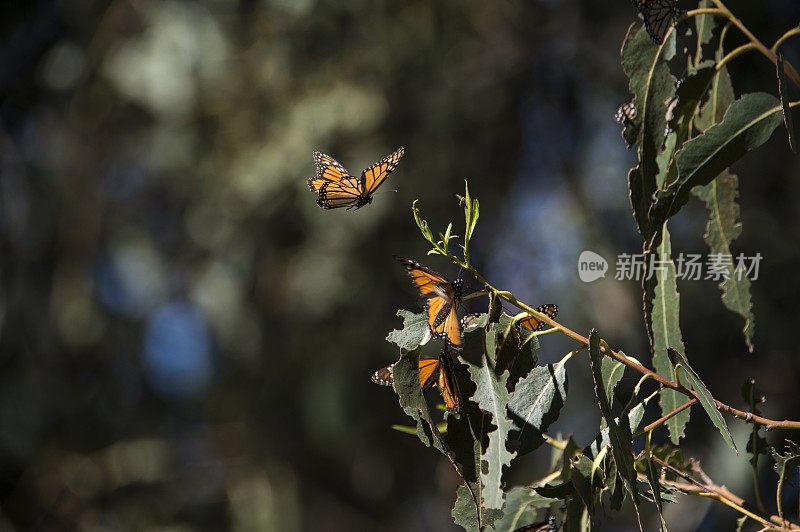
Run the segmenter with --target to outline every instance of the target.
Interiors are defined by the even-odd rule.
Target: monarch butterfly
[[[640,11],[644,19],[645,28],[653,41],[657,44],[661,44],[666,34],[682,11],[678,9],[678,0],[632,0],[633,5]]]
[[[551,516],[546,520],[541,522],[535,523],[518,528],[513,532],[556,532],[557,528],[555,525],[555,516]]]
[[[519,321],[520,326],[524,326],[533,331],[539,331],[544,329],[549,324],[533,316],[529,316]],[[535,310],[552,318],[556,317],[558,313],[558,306],[554,304],[546,304],[538,307]]]
[[[449,352],[445,349],[440,354],[438,358],[428,359],[420,359],[418,368],[420,385],[424,389],[436,385],[441,393],[448,411],[454,414],[460,413],[463,403],[458,387],[453,369],[453,364]],[[376,371],[371,378],[372,382],[386,386],[394,385],[393,364]]]
[[[314,159],[316,166],[316,175],[307,181],[310,190],[317,194],[317,204],[324,209],[331,209],[345,207],[358,209],[372,202],[372,195],[397,166],[404,153],[404,147],[400,147],[395,152],[364,170],[360,178],[354,177],[335,160],[331,157],[318,151],[313,152]]]
[[[632,100],[624,104],[619,107],[614,116],[615,121],[620,124],[624,123],[626,119],[631,121],[635,119],[637,115],[637,112],[635,107],[634,100]]]
[[[456,311],[463,293],[463,280],[459,279],[451,282],[432,270],[414,261],[401,257],[395,257],[404,265],[421,297],[426,298],[426,309],[429,327],[434,338],[444,338],[449,346],[454,349],[461,349],[463,344],[462,331]]]

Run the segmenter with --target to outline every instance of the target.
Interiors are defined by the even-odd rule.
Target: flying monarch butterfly
[[[463,346],[462,328],[457,316],[457,308],[463,293],[463,279],[457,279],[451,282],[432,270],[414,261],[401,257],[395,257],[405,266],[420,296],[426,299],[426,309],[429,327],[434,338],[444,338],[450,347],[457,350]]]
[[[353,176],[331,157],[318,151],[313,152],[314,159],[316,166],[316,175],[307,181],[310,190],[317,194],[317,204],[324,209],[331,209],[345,207],[358,209],[372,202],[372,195],[397,166],[404,153],[404,147],[399,147],[395,152],[364,170],[360,178]]]
[[[633,5],[640,11],[644,19],[645,28],[653,41],[659,45],[663,42],[664,37],[682,12],[678,7],[678,0],[632,0]]]
[[[632,100],[624,104],[619,107],[614,116],[615,121],[620,124],[624,123],[626,119],[632,121],[636,118],[637,112],[635,107],[634,100]]]
[[[533,316],[529,316],[520,320],[518,323],[533,331],[539,331],[544,329],[549,324]],[[551,318],[555,318],[558,313],[558,306],[554,304],[546,304],[538,307],[535,310]]]
[[[528,525],[515,529],[515,532],[556,532],[557,528],[555,525],[555,516],[551,516],[544,521],[539,522]]]
[[[460,413],[463,403],[458,387],[453,369],[453,364],[449,352],[445,349],[440,354],[438,358],[428,359],[420,359],[418,368],[420,385],[424,389],[436,385],[441,393],[448,411],[454,414]],[[372,382],[380,385],[389,386],[394,384],[393,368],[394,363],[376,371],[371,378]]]

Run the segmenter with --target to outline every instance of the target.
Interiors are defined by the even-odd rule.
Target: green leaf
[[[651,224],[648,214],[657,186],[657,177],[659,173],[657,158],[662,149],[664,141],[664,132],[667,125],[665,101],[674,95],[675,80],[666,63],[675,55],[675,32],[671,32],[662,45],[653,47],[647,32],[641,27],[634,31],[632,26],[622,47],[622,67],[629,80],[629,92],[634,95],[637,117],[641,117],[641,126],[637,138],[639,164],[630,171],[628,176],[631,202],[639,231],[645,241],[649,241],[651,237],[658,228]]]
[[[558,417],[566,399],[568,384],[565,365],[570,355],[566,355],[557,365],[537,366],[524,378],[517,383],[515,391],[508,404],[508,414],[514,424],[509,435],[510,448],[516,450],[521,455],[534,450],[543,442],[542,434]]]
[[[784,68],[784,63],[781,54],[778,52],[776,65],[777,75],[778,89],[782,110],[783,119],[787,132],[790,149],[793,153],[797,154],[797,147],[795,137],[791,110],[785,90],[786,82]]]
[[[677,291],[675,266],[671,258],[671,243],[669,231],[664,227],[662,237],[662,241],[658,249],[658,255],[664,270],[655,272],[656,284],[651,317],[653,337],[653,365],[658,374],[671,380],[674,380],[674,369],[667,354],[667,348],[672,347],[680,350],[684,349],[679,323],[680,298]],[[671,441],[678,445],[690,416],[690,409],[686,409],[666,421]],[[663,389],[660,394],[660,403],[663,416],[671,412],[689,400],[682,394],[672,389]]]
[[[576,492],[582,500],[588,512],[591,516],[594,512],[595,489],[593,487],[593,465],[591,460],[587,457],[583,455],[578,455],[571,463],[571,480]]]
[[[720,123],[729,107],[735,100],[735,96],[730,77],[726,66],[718,71],[712,83],[706,103],[701,107],[699,112],[695,119],[695,126],[701,131],[705,131],[715,124]]]
[[[650,219],[655,223],[664,221],[679,211],[688,200],[690,190],[695,186],[708,184],[720,173],[747,153],[767,141],[781,121],[781,108],[777,99],[771,95],[764,93],[750,93],[731,104],[721,123],[712,126],[705,133],[687,141],[675,155],[678,171],[678,178],[665,189],[656,193],[656,202],[650,211]]]
[[[615,387],[624,374],[625,369],[625,365],[618,361],[609,357],[603,357],[601,364],[601,368],[602,378],[609,403],[613,405],[613,396]]]
[[[507,452],[505,443],[512,425],[506,414],[509,397],[506,387],[507,371],[498,377],[484,357],[484,364],[480,366],[469,366],[469,372],[472,380],[476,385],[476,391],[471,399],[482,409],[490,414],[490,422],[498,428],[488,433],[489,443],[485,451],[481,456],[481,461],[487,465],[481,468],[480,480],[483,487],[483,504],[486,509],[502,509],[504,502],[504,494],[502,490],[502,475],[504,466],[509,466],[516,453]]]
[[[418,227],[423,235],[430,243],[435,245],[436,243],[434,240],[432,232],[426,220],[422,219],[418,208],[415,204],[420,200],[415,200],[412,204],[412,210],[413,216]]]
[[[689,132],[689,126],[698,110],[701,100],[712,83],[716,73],[716,65],[714,61],[708,60],[696,66],[685,78],[681,84],[676,90],[675,96],[677,100],[672,111],[672,116],[668,121],[668,125],[676,134],[677,139],[676,143],[679,147],[687,140]]]
[[[695,392],[701,405],[704,409],[720,432],[723,438],[732,450],[738,454],[738,451],[728,429],[724,419],[718,410],[712,396],[702,381],[689,364],[685,356],[670,346],[668,349],[668,355],[673,365],[680,365],[681,369],[688,380],[690,385]]]
[[[660,529],[664,532],[668,531],[663,516],[663,504],[661,496],[661,485],[659,481],[661,469],[660,465],[648,458],[644,458],[645,466],[645,474],[648,481],[660,521]]]
[[[696,187],[693,191],[700,199],[704,201],[709,212],[709,216],[704,237],[711,254],[719,254],[732,257],[731,242],[741,234],[740,210],[736,200],[738,193],[738,181],[736,176],[725,170],[709,184],[701,187]],[[725,307],[743,317],[745,321],[743,332],[749,351],[753,351],[752,337],[754,332],[755,318],[752,309],[750,286],[750,281],[742,269],[738,270],[732,260],[727,269],[727,278],[718,284],[722,292],[722,300]]]
[[[789,469],[791,465],[800,466],[800,446],[790,440],[786,440],[786,451],[783,455],[773,448],[772,451],[772,456],[775,461],[774,469],[779,477],[778,485],[776,495],[777,506],[779,515],[783,519],[782,496],[782,492],[783,488],[789,480]]]
[[[579,497],[571,497],[566,503],[566,509],[564,517],[563,528],[563,532],[584,532],[589,530],[589,521],[588,514],[581,498]]]
[[[505,497],[506,503],[504,507],[504,514],[502,518],[495,522],[494,527],[496,531],[511,531],[524,526],[543,520],[546,514],[546,509],[552,505],[560,502],[559,499],[555,499],[542,496],[533,489],[525,487],[515,487],[507,492]]]
[[[465,232],[464,243],[462,247],[464,251],[464,255],[465,263],[469,265],[469,243],[478,220],[479,214],[479,203],[477,199],[472,199],[469,192],[468,183],[465,179],[465,195],[464,197],[456,195],[457,197],[464,208],[465,218]]]
[[[399,309],[396,315],[402,317],[404,321],[404,325],[402,330],[393,330],[387,335],[386,340],[397,345],[402,349],[409,350],[413,350],[420,346],[425,344],[430,338],[430,331],[426,312],[418,313],[414,313],[403,309]]]
[[[399,361],[393,366],[394,387],[400,398],[400,405],[407,414],[417,422],[417,435],[426,446],[435,448],[441,452],[446,453],[441,441],[441,437],[432,418],[423,394],[419,379],[419,349],[403,353]]]
[[[613,457],[626,488],[633,500],[638,512],[638,502],[637,479],[632,452],[632,440],[628,421],[621,419],[619,425],[612,416],[610,405],[603,384],[601,365],[600,338],[597,332],[593,329],[589,335],[591,365],[596,395],[600,406],[601,413],[608,426],[609,436]]]
[[[751,436],[748,442],[746,449],[751,455],[750,462],[757,478],[758,459],[760,455],[766,454],[767,446],[767,442],[761,433],[763,426],[752,422],[751,427]],[[764,401],[764,397],[757,397],[755,393],[755,380],[749,379],[744,382],[741,390],[743,398],[747,402],[750,412],[756,415],[760,415],[760,411],[757,406]]]
[[[493,526],[497,520],[503,516],[503,510],[493,509],[486,509],[481,511],[480,519],[476,512],[475,503],[469,491],[465,486],[462,485],[457,488],[457,497],[451,514],[456,524],[462,527],[469,532],[479,532],[482,527],[488,527]]]
[[[695,64],[699,64],[702,59],[702,50],[703,46],[710,42],[713,35],[713,31],[716,26],[715,16],[710,14],[702,14],[694,17],[695,31],[697,38],[697,51],[695,59]],[[697,8],[710,8],[712,5],[710,0],[701,0]]]

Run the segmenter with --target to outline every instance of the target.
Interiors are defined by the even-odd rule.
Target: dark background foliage
[[[414,293],[392,253],[416,258],[452,277],[458,273],[440,258],[428,258],[408,208],[415,197],[435,230],[462,218],[454,197],[467,177],[482,214],[473,243],[473,262],[493,284],[532,304],[558,303],[560,320],[578,332],[595,327],[615,346],[648,363],[638,284],[613,279],[614,256],[641,250],[627,197],[626,176],[634,161],[611,117],[628,97],[618,49],[637,11],[626,2],[553,1],[519,2],[156,1],[64,2],[5,3],[0,10],[0,238],[0,522],[3,528],[80,529],[435,530],[454,528],[449,515],[458,481],[445,459],[389,426],[407,422],[392,392],[369,383],[371,371],[399,357],[384,335],[401,324],[395,310],[414,307]],[[679,282],[686,354],[717,398],[740,408],[739,387],[751,375],[766,394],[765,416],[796,419],[799,411],[797,352],[800,164],[789,152],[782,128],[766,145],[734,167],[740,177],[743,230],[733,252],[764,255],[759,281],[753,284],[756,352],[747,354],[738,317],[724,309],[713,281]],[[311,150],[320,148],[355,173],[401,144],[408,149],[399,168],[369,206],[357,212],[323,212],[304,182],[313,172]],[[751,493],[747,456],[732,456],[699,410],[689,425],[685,446],[719,482],[745,497]],[[584,445],[596,435],[599,417],[585,357],[570,361],[570,396],[556,428]],[[767,44],[800,20],[800,6],[790,0],[759,3],[739,0],[726,4]],[[734,514],[711,502],[682,499],[665,511],[673,530],[729,529]],[[670,223],[674,252],[704,252],[705,207],[696,200]],[[775,91],[774,67],[752,53],[730,65],[736,91]],[[613,264],[608,278],[586,285],[577,280],[577,256],[586,248],[602,254]],[[545,471],[550,458],[544,449],[514,463],[513,480],[526,484]],[[540,360],[556,361],[572,344],[553,335],[543,338]],[[784,47],[785,58],[800,66],[796,39]],[[785,511],[796,513],[797,490],[788,487]],[[731,423],[742,450],[748,427]],[[609,529],[627,521],[609,516]],[[765,466],[764,483],[776,478]]]

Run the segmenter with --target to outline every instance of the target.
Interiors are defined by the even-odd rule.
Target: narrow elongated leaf
[[[612,416],[610,405],[603,387],[601,367],[600,337],[596,331],[592,330],[589,337],[591,366],[596,395],[600,406],[601,413],[608,426],[609,436],[613,457],[623,481],[635,504],[638,508],[638,500],[637,479],[632,452],[632,439],[627,420],[620,420],[619,425]]]
[[[509,446],[521,455],[533,450],[543,443],[542,434],[558,417],[566,399],[568,384],[565,366],[569,356],[565,356],[557,365],[537,366],[524,378],[517,383],[515,391],[508,404],[508,414],[513,422],[513,427],[510,431],[509,438]]]
[[[652,315],[653,347],[653,364],[657,373],[671,380],[674,379],[674,369],[666,350],[671,347],[684,351],[679,322],[680,297],[677,291],[675,266],[671,258],[671,244],[670,235],[665,226],[663,230],[662,242],[658,250],[661,270],[655,272],[656,284]],[[686,409],[666,421],[672,443],[677,444],[684,433],[685,427],[689,420],[690,410]],[[670,389],[663,389],[660,394],[660,403],[663,416],[670,413],[686,402],[686,397],[678,392]]]
[[[676,90],[675,96],[676,100],[671,112],[671,116],[668,121],[669,128],[675,132],[677,139],[676,143],[678,147],[684,143],[688,136],[689,125],[696,113],[703,97],[712,83],[716,73],[715,62],[708,60],[694,67]]]
[[[625,369],[625,365],[620,362],[609,357],[603,357],[601,365],[602,379],[604,384],[604,388],[606,392],[609,404],[613,405],[613,400],[614,390],[617,384],[624,374]]]
[[[688,201],[689,193],[692,188],[699,185],[706,185],[725,169],[749,152],[767,141],[781,121],[781,106],[774,96],[764,93],[749,93],[731,104],[721,123],[712,126],[703,134],[689,140],[675,156],[679,175],[675,182],[665,189],[656,193],[656,203],[650,211],[650,218],[654,223],[662,222],[679,211]]]
[[[779,514],[783,519],[782,496],[782,489],[789,480],[790,465],[800,466],[800,446],[790,440],[786,440],[787,447],[786,451],[783,455],[773,448],[772,451],[772,456],[775,461],[774,469],[779,477],[778,488],[776,494],[777,506]]]
[[[590,515],[594,513],[594,501],[596,497],[596,490],[593,486],[593,465],[591,460],[587,457],[583,455],[579,455],[571,463],[571,479],[576,492],[583,501]]]
[[[487,465],[481,468],[480,480],[483,487],[484,507],[491,509],[501,509],[504,503],[502,485],[503,466],[509,466],[516,453],[507,452],[505,443],[512,425],[506,414],[509,397],[506,387],[507,371],[498,377],[485,358],[484,363],[481,367],[470,366],[469,370],[472,381],[476,384],[476,391],[472,398],[479,407],[490,415],[490,422],[497,428],[488,433],[489,441],[487,448],[481,456],[481,461]]]
[[[731,242],[741,234],[740,210],[736,200],[738,193],[738,178],[726,170],[708,185],[695,188],[693,192],[704,201],[709,212],[709,216],[704,237],[711,253],[723,256],[732,256]],[[750,286],[750,280],[744,273],[743,268],[736,269],[736,264],[733,260],[726,267],[726,276],[719,284],[722,295],[722,300],[725,307],[743,317],[745,321],[743,333],[750,352],[753,351],[752,337],[754,332],[755,318],[752,309]]]
[[[637,143],[639,164],[629,172],[629,185],[631,201],[639,231],[645,241],[649,241],[656,228],[650,222],[648,215],[653,196],[657,189],[657,176],[659,172],[657,158],[662,149],[666,124],[666,108],[664,102],[674,94],[675,80],[666,63],[675,55],[675,32],[671,32],[661,46],[653,46],[647,33],[642,26],[635,30],[631,26],[622,48],[622,64],[624,72],[629,78],[629,92],[634,96],[637,116],[641,118],[641,126]]]
[[[413,350],[420,346],[425,344],[430,338],[430,330],[428,324],[426,312],[414,313],[403,309],[397,310],[397,315],[403,318],[404,324],[402,330],[393,330],[387,335],[386,340],[397,345],[402,349],[409,350]]]
[[[507,492],[505,497],[506,503],[503,510],[504,514],[502,518],[495,522],[495,530],[500,531],[512,531],[524,526],[540,521],[545,518],[547,508],[556,503],[560,503],[560,500],[546,497],[539,494],[533,489],[525,487],[515,487]]]
[[[648,481],[660,521],[660,528],[663,532],[667,532],[666,523],[663,517],[663,504],[661,494],[661,486],[659,481],[661,467],[649,458],[645,458],[646,477]]]
[[[399,396],[400,404],[406,413],[417,422],[417,435],[426,446],[431,446],[443,453],[446,452],[441,442],[441,437],[431,416],[423,394],[419,379],[419,349],[403,353],[399,361],[393,366],[394,387]]]
[[[779,54],[777,56],[777,76],[778,90],[781,104],[784,123],[787,131],[788,139],[790,148],[793,153],[797,154],[797,148],[791,110],[787,96],[785,91],[787,86],[785,77],[783,57]]]
[[[761,433],[762,429],[761,425],[754,423],[751,426],[751,435],[746,447],[746,451],[751,454],[750,462],[754,475],[754,479],[758,479],[758,464],[760,456],[766,454],[767,446],[767,442]],[[741,392],[744,399],[748,404],[750,412],[756,415],[761,413],[757,406],[763,401],[763,397],[756,397],[755,390],[755,380],[749,379],[743,384]]]
[[[702,60],[703,54],[703,46],[710,42],[713,35],[713,31],[716,26],[716,20],[713,14],[702,14],[694,17],[695,29],[695,33],[697,37],[697,53],[695,59],[695,64],[699,64]],[[697,8],[707,8],[711,7],[711,0],[701,0]]]
[[[697,395],[699,401],[704,409],[720,432],[723,438],[730,448],[738,454],[738,451],[733,440],[723,417],[717,409],[713,398],[711,394],[700,378],[689,364],[685,356],[673,348],[668,348],[668,354],[673,365],[680,364],[684,374],[690,385]]]

